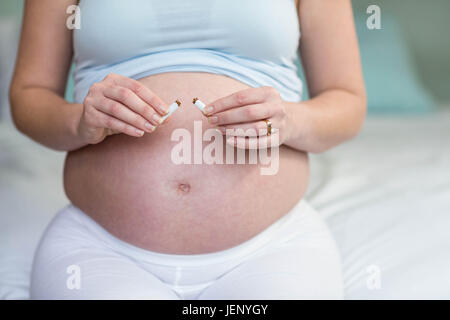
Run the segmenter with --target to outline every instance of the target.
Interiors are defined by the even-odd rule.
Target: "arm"
[[[305,72],[312,99],[296,103],[283,101],[275,88],[266,87],[243,90],[213,102],[205,107],[205,113],[214,125],[215,123],[224,134],[227,129],[237,129],[246,130],[251,128],[258,131],[256,138],[249,134],[244,137],[229,132],[238,138],[230,140],[236,145],[240,144],[249,147],[251,140],[268,141],[261,144],[271,146],[271,140],[264,136],[266,124],[263,120],[268,118],[272,123],[273,128],[277,128],[278,142],[299,150],[316,153],[324,151],[356,135],[360,129],[364,120],[366,109],[365,89],[362,76],[357,39],[354,26],[350,0],[300,0],[298,6],[302,35],[300,45]]]
[[[91,86],[89,93],[82,104],[71,104],[64,100],[64,92],[72,58],[72,32],[66,28],[66,9],[70,4],[75,4],[77,0],[27,0],[25,6],[22,32],[15,71],[10,89],[10,100],[13,119],[17,128],[34,140],[53,149],[71,151],[89,144],[98,143],[111,134],[122,133],[135,137],[140,137],[146,132],[150,133],[161,123],[159,115],[165,115],[168,110],[167,105],[147,88],[135,80],[117,75],[109,75],[102,81]]]
[[[305,74],[310,91],[311,99],[307,101],[287,106],[288,113],[292,123],[290,137],[285,143],[294,148],[314,152],[321,152],[355,136],[359,131],[363,123],[366,112],[366,96],[360,61],[357,39],[353,19],[351,4],[349,0],[299,0],[299,17],[301,25],[302,35],[300,45]]]
[[[76,120],[80,118],[82,111],[82,104],[70,104],[63,99],[64,92],[72,56],[72,32],[65,27],[66,7],[77,2],[72,0],[54,1],[50,0],[38,1],[29,0],[25,3],[21,37],[15,71],[10,89],[10,100],[13,119],[17,128],[23,133],[35,140],[49,147],[59,150],[70,150],[83,146],[83,142],[78,139],[76,132]]]

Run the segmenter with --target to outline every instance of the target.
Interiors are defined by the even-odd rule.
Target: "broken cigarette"
[[[193,104],[203,113],[206,106],[202,101],[197,98],[194,98],[193,100]]]
[[[168,114],[167,114],[164,116],[162,118],[163,121],[167,119],[172,113],[176,111],[181,104],[181,102],[177,99],[176,101],[169,106],[169,110]]]

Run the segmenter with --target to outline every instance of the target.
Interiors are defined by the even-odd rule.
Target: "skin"
[[[199,253],[223,249],[242,242],[261,231],[288,211],[306,191],[308,171],[306,154],[323,152],[355,136],[361,128],[366,113],[366,99],[350,0],[300,0],[297,4],[302,35],[299,47],[311,97],[307,102],[284,102],[275,89],[269,87],[251,88],[226,77],[201,73],[155,75],[138,81],[112,74],[92,86],[82,105],[68,103],[63,97],[72,56],[72,32],[62,27],[67,17],[65,9],[77,1],[29,0],[25,4],[24,22],[15,72],[10,91],[13,118],[18,129],[39,143],[57,150],[70,151],[66,161],[65,184],[69,199],[113,234],[135,245],[162,252],[183,253]],[[167,163],[171,130],[185,126],[197,119],[202,120],[206,128],[211,127],[230,133],[234,129],[264,130],[269,118],[279,138],[280,152],[280,173],[267,179],[257,173],[258,166],[192,166],[186,171]],[[158,119],[167,112],[167,106],[177,98],[188,101],[198,95],[207,105],[205,115],[199,115],[194,106],[187,106],[171,116],[164,124]],[[264,133],[251,137],[227,135],[226,143],[249,148],[254,141],[267,139]],[[208,183],[212,178],[221,181],[222,192],[215,191]],[[166,213],[183,209],[184,215],[172,217]],[[246,174],[246,186],[236,187],[243,174]],[[205,217],[198,213],[209,213],[209,223],[205,225]],[[87,179],[96,186],[91,188],[84,183]],[[149,179],[154,187],[148,190]],[[187,185],[189,195],[182,191]],[[266,203],[272,197],[278,200]],[[105,199],[115,198],[114,203]],[[217,206],[211,211],[212,202]]]

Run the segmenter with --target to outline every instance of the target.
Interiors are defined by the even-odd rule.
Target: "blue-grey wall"
[[[361,15],[365,14],[367,6],[374,4],[379,5],[381,9],[381,23],[383,20],[383,13],[387,13],[395,17],[398,21],[414,59],[418,71],[424,84],[431,93],[438,99],[445,102],[450,102],[450,0],[433,0],[429,1],[423,0],[353,0],[353,7],[356,15]]]

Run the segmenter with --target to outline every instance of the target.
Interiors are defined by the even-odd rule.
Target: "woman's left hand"
[[[208,117],[208,122],[218,127],[222,134],[226,135],[227,143],[238,148],[253,149],[276,147],[282,144],[288,139],[288,119],[287,106],[276,89],[272,87],[259,87],[242,90],[217,100],[207,105],[204,110],[204,114]],[[265,120],[270,121],[272,128],[270,136],[267,134],[268,125]]]

